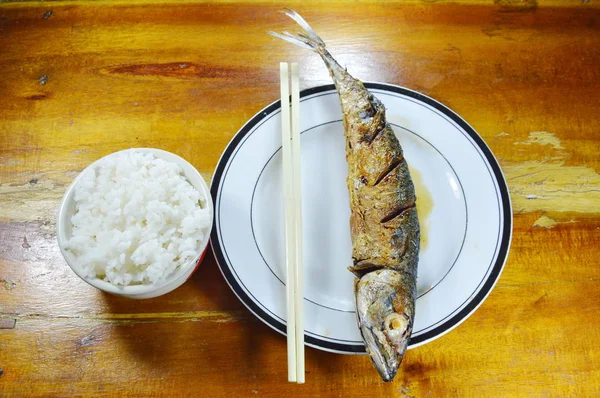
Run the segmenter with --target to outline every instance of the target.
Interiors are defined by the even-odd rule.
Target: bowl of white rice
[[[136,148],[113,153],[94,162],[78,175],[64,194],[57,217],[57,239],[62,254],[68,264],[77,275],[91,285],[109,293],[139,299],[156,297],[168,293],[183,284],[192,274],[202,260],[208,245],[213,219],[213,205],[208,186],[198,171],[184,159],[174,154],[163,150],[147,148]]]

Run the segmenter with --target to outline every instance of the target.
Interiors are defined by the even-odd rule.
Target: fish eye
[[[396,313],[392,313],[386,317],[385,323],[386,329],[395,331],[399,330],[402,331],[407,329],[408,323],[407,318],[402,315]]]

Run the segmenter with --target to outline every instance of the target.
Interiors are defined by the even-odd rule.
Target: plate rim
[[[412,337],[409,343],[409,349],[425,344],[444,335],[457,327],[472,315],[488,297],[498,281],[508,259],[512,240],[513,220],[512,205],[507,182],[498,161],[487,144],[471,125],[449,107],[430,97],[414,90],[399,85],[377,82],[362,82],[367,89],[387,91],[410,97],[434,108],[441,112],[465,131],[482,153],[498,186],[503,223],[500,227],[502,231],[498,254],[490,273],[484,280],[481,288],[464,308],[436,327],[416,337]],[[281,334],[286,335],[286,325],[268,314],[254,302],[239,285],[225,259],[217,231],[216,205],[215,215],[211,232],[210,244],[218,267],[227,284],[244,306],[265,324]],[[237,147],[242,139],[262,120],[280,108],[281,100],[276,100],[255,113],[234,135],[230,140],[221,155],[211,179],[210,188],[212,199],[216,203],[220,184],[222,180],[224,170],[232,153]],[[342,354],[365,354],[364,344],[337,343],[305,334],[305,344],[318,349]],[[301,98],[328,91],[335,91],[335,87],[332,83],[303,89],[300,93]]]

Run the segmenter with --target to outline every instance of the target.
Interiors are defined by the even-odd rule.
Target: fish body
[[[363,83],[353,77],[335,61],[326,48],[325,44],[302,17],[292,10],[287,9],[283,12],[294,20],[305,30],[297,35],[269,33],[319,54],[328,68],[340,98],[346,142],[346,158],[348,166],[347,184],[351,208],[350,224],[353,253],[353,263],[348,269],[356,275],[355,296],[358,324],[368,353],[383,380],[388,382],[394,378],[401,363],[411,335],[415,310],[416,286],[420,233],[416,207],[416,196],[410,173],[399,142],[387,120],[383,104],[364,87]]]

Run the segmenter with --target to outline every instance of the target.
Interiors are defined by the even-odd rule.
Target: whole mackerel
[[[346,141],[346,157],[348,165],[347,185],[349,193],[351,213],[350,222],[353,251],[353,265],[348,268],[356,275],[355,295],[358,324],[368,353],[383,380],[390,381],[394,378],[401,363],[411,335],[415,311],[417,269],[420,237],[420,229],[417,215],[415,190],[401,146],[392,128],[387,122],[383,104],[365,88],[361,81],[354,78],[336,62],[326,49],[326,45],[303,18],[293,10],[285,9],[284,13],[298,23],[305,32],[296,34],[269,32],[270,34],[319,54],[329,70],[340,98]]]

